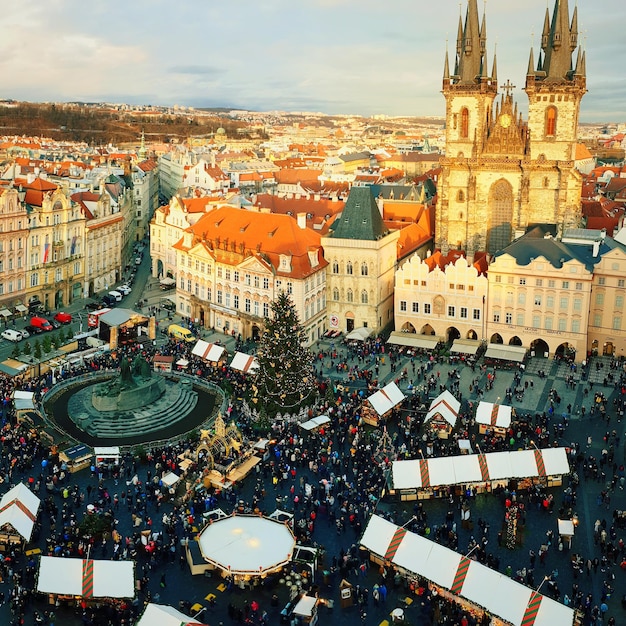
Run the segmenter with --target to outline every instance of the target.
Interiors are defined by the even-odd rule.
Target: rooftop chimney
[[[307,225],[306,222],[306,213],[304,212],[301,212],[297,213],[297,223],[299,228],[302,229],[306,229]]]

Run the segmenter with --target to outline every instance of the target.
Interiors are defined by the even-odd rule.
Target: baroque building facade
[[[436,227],[436,245],[445,255],[451,249],[465,250],[470,260],[477,251],[497,252],[535,223],[557,224],[560,229],[578,226],[581,218],[580,197],[582,179],[575,167],[577,128],[581,100],[586,91],[585,53],[578,46],[577,8],[570,22],[568,0],[556,0],[552,18],[547,9],[541,40],[541,51],[536,65],[531,48],[525,86],[529,109],[528,122],[523,120],[513,99],[513,86],[507,80],[499,100],[496,56],[488,67],[486,16],[479,21],[477,0],[469,0],[465,21],[459,20],[454,67],[451,72],[447,51],[445,60],[442,91],[446,101],[445,155],[442,159]]]

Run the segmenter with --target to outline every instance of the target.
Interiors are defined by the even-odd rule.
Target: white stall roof
[[[476,423],[489,425],[501,428],[507,428],[510,426],[512,413],[512,407],[505,405],[496,404],[488,402],[480,401],[476,411]]]
[[[575,533],[575,528],[573,520],[562,519],[558,519],[558,534],[564,536],[573,537]]]
[[[380,416],[385,414],[399,404],[405,399],[405,395],[401,391],[394,382],[391,382],[368,398],[368,401]]]
[[[199,339],[192,350],[192,355],[194,355],[204,359],[204,360],[218,362],[225,350],[225,348],[219,345],[207,342]]]
[[[256,358],[250,355],[240,352],[236,352],[230,364],[230,367],[239,371],[246,373],[253,373],[257,370],[259,366]]]
[[[30,540],[40,504],[40,499],[34,494],[29,489],[25,484],[20,483],[4,494],[0,502],[0,528],[10,526],[27,541]]]
[[[316,597],[305,595],[303,595],[295,606],[293,611],[296,615],[308,617],[312,616],[316,605],[318,601]]]
[[[429,580],[448,589],[452,593],[484,608],[494,615],[515,626],[532,623],[536,626],[568,626],[574,624],[574,610],[542,595],[502,574],[426,538],[408,531],[374,514],[370,519],[361,540],[361,545],[377,556],[391,562],[398,567]]]
[[[111,446],[109,447],[94,447],[94,455],[97,457],[120,457],[120,448],[116,446]]]
[[[42,556],[40,560],[39,573],[37,584],[37,592],[86,597],[131,598],[135,595],[134,574],[134,566],[132,561],[85,560],[79,559]]]
[[[449,423],[453,427],[455,426],[461,404],[448,390],[445,390],[431,402],[430,409],[426,416],[426,423],[437,416],[439,416]]]
[[[417,489],[460,484],[464,485],[489,481],[565,475],[570,471],[565,448],[546,448],[548,449],[496,452],[483,455],[471,454],[432,458],[420,461],[415,459],[392,462],[392,472],[393,490]]]
[[[320,416],[316,417],[306,421],[300,424],[300,427],[305,430],[310,431],[321,426],[330,422],[330,418],[324,414]]]
[[[369,337],[372,331],[368,328],[364,327],[360,327],[353,330],[346,335],[346,340],[363,341]]]
[[[35,408],[34,397],[34,393],[20,390],[15,390],[13,394],[14,405],[16,410],[32,410]]]
[[[395,331],[391,333],[387,343],[425,349],[434,349],[441,340],[441,337],[429,335],[424,335],[413,333],[407,333]]]
[[[527,348],[520,346],[497,344],[491,343],[488,347],[484,357],[519,362],[521,362],[525,359]]]
[[[197,620],[185,615],[171,606],[149,603],[146,607],[136,626],[204,626],[204,623],[197,622]]]
[[[457,353],[475,355],[481,343],[479,340],[461,339],[456,339],[451,347],[450,352],[453,353]]]
[[[171,487],[175,484],[180,480],[180,477],[176,475],[176,474],[172,472],[168,472],[168,473],[164,475],[161,479],[162,483],[167,487]]]

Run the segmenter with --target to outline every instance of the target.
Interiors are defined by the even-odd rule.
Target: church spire
[[[542,37],[542,46],[545,57],[543,68],[546,74],[545,80],[550,82],[571,80],[572,68],[572,54],[577,46],[577,11],[574,11],[574,18],[570,26],[568,0],[555,0],[555,6],[550,26],[546,36],[546,24],[544,24],[544,31]]]
[[[467,84],[477,82],[480,78],[483,72],[484,54],[483,50],[486,46],[486,40],[483,40],[481,30],[487,31],[483,20],[483,30],[479,26],[477,0],[469,0],[466,15],[465,22],[462,33],[461,45],[457,44],[457,51],[460,47],[458,70],[460,82]]]
[[[450,80],[449,61],[447,46],[446,48],[443,78],[444,82],[448,81]]]
[[[497,65],[496,52],[494,51],[493,63],[492,66],[491,79],[496,85],[498,80],[497,77]]]
[[[534,62],[534,52],[533,47],[531,47],[527,72],[527,76],[533,76],[535,75]]]

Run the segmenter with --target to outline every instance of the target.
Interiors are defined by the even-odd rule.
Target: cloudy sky
[[[316,111],[335,113],[444,116],[444,101],[440,91],[446,41],[454,52],[460,3],[451,0],[167,0],[22,0],[5,4],[0,22],[0,98],[36,101],[106,101],[164,105],[219,106],[257,110]],[[580,39],[587,51],[588,93],[582,101],[581,121],[626,121],[626,39],[622,33],[626,18],[625,0],[578,0]],[[531,42],[538,46],[547,0],[490,0],[486,3],[489,59],[497,45],[499,83],[509,79],[517,86],[516,95],[522,109],[526,96],[522,93]],[[555,0],[548,0],[552,12]]]

